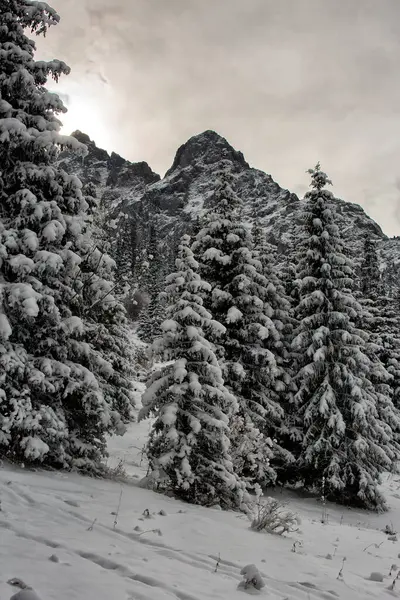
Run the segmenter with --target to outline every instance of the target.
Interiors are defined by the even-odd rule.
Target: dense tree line
[[[227,503],[223,498],[237,488],[237,480],[225,477],[225,491],[220,488],[207,498],[198,491],[204,483],[201,455],[223,430],[229,441],[225,446],[223,461],[214,465],[217,473],[227,459],[248,490],[279,483],[302,484],[336,501],[380,510],[385,508],[385,501],[379,491],[380,476],[385,471],[395,471],[400,457],[398,390],[399,362],[397,338],[398,323],[393,303],[384,295],[375,247],[372,239],[366,238],[362,280],[357,276],[355,267],[344,248],[336,221],[334,196],[327,188],[330,182],[318,165],[311,171],[311,190],[305,195],[302,224],[291,264],[279,277],[273,250],[265,241],[262,230],[248,227],[242,217],[242,203],[233,190],[227,173],[222,173],[210,208],[205,215],[190,248],[186,236],[180,250],[190,257],[192,273],[196,273],[196,303],[214,324],[210,329],[198,315],[182,305],[194,283],[181,271],[171,276],[180,285],[168,286],[169,317],[158,341],[158,350],[166,360],[174,360],[154,375],[143,399],[142,418],[152,413],[156,418],[147,451],[157,486],[180,495],[183,487],[189,500],[199,504]],[[200,425],[198,412],[205,397],[209,406],[217,410],[216,395],[222,382],[229,396],[213,432]],[[218,378],[209,380],[206,391],[191,374],[188,350],[193,342],[196,351],[194,363],[202,368],[218,367]],[[185,455],[185,468],[190,470],[191,483],[179,475],[176,456],[183,460],[182,435],[190,436],[190,455]],[[177,264],[183,266],[181,254]]]

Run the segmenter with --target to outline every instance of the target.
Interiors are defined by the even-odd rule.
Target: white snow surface
[[[382,530],[387,523],[400,530],[400,481],[387,476],[384,486],[393,510],[381,516],[327,504],[328,523],[322,524],[322,505],[314,499],[289,492],[276,492],[301,519],[300,530],[285,537],[253,532],[244,515],[188,505],[138,487],[138,481],[147,473],[142,451],[151,423],[147,421],[132,426],[124,437],[110,439],[110,467],[122,462],[129,477],[125,482],[95,479],[68,473],[32,471],[3,464],[0,469],[0,599],[7,600],[19,590],[6,583],[13,578],[18,578],[35,591],[41,600],[231,600],[243,598],[246,590],[236,588],[242,579],[240,572],[246,565],[255,564],[265,583],[263,590],[250,592],[274,600],[360,600],[399,596],[400,587],[393,592],[388,589],[398,571],[389,577],[392,564],[399,564],[400,542],[390,541]],[[369,580],[372,571],[384,574],[383,582]],[[342,580],[337,578],[345,557]],[[147,508],[152,518],[141,516]],[[301,542],[293,553],[294,542]]]

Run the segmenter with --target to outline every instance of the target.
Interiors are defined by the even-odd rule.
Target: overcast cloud
[[[162,173],[171,165],[176,148],[191,136],[206,129],[214,129],[244,154],[250,164],[271,174],[279,184],[301,194],[305,191],[308,180],[305,170],[319,160],[333,181],[335,193],[347,200],[361,204],[389,235],[400,234],[400,0],[168,0],[48,0],[60,13],[62,21],[40,44],[40,56],[48,58],[56,57],[67,61],[73,73],[58,86],[69,106],[70,114],[65,118],[66,128],[84,130],[101,146],[115,151],[133,161],[146,160],[155,171]]]

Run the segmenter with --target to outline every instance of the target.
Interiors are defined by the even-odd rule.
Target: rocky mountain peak
[[[83,160],[66,150],[60,154],[60,163],[67,171],[76,173],[85,183],[90,182],[103,189],[107,188],[111,189],[120,188],[142,193],[147,185],[150,185],[160,180],[160,176],[152,171],[149,165],[145,162],[132,163],[114,152],[110,154],[105,150],[97,147],[96,143],[86,134],[78,130],[71,135],[79,141],[87,146],[88,153]]]
[[[144,162],[131,163],[115,153],[110,154],[100,148],[84,133],[77,131],[72,135],[88,147],[88,155],[84,158],[68,151],[61,152],[58,163],[68,172],[77,174],[85,184],[90,183],[96,185],[98,196],[112,219],[121,212],[126,212],[131,218],[131,228],[127,234],[128,252],[134,256],[139,255],[155,236],[160,250],[160,270],[173,269],[178,241],[183,233],[190,233],[197,219],[209,205],[218,181],[218,173],[222,168],[235,175],[233,179],[233,187],[244,202],[243,217],[250,223],[256,220],[265,230],[268,241],[276,247],[283,261],[290,255],[295,243],[296,228],[300,225],[303,202],[296,195],[280,187],[270,175],[249,166],[242,153],[234,149],[224,138],[213,131],[208,130],[191,138],[178,149],[172,167],[162,179]],[[366,233],[377,240],[382,269],[394,279],[400,277],[400,239],[389,240],[374,221],[368,217],[359,205],[336,199],[337,222],[349,252],[359,262],[362,257],[362,250]]]
[[[227,141],[227,140],[212,130],[208,130],[192,137],[178,149],[172,166],[167,173],[167,176],[177,170],[199,163],[206,165],[210,165],[218,163],[224,160],[227,160],[243,168],[250,168],[241,152],[235,150]]]

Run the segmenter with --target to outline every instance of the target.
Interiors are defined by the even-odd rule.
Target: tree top
[[[327,174],[321,171],[320,162],[318,162],[315,167],[307,170],[307,171],[311,176],[311,180],[310,187],[319,191],[323,189],[327,185],[332,185],[332,181],[328,178]]]

